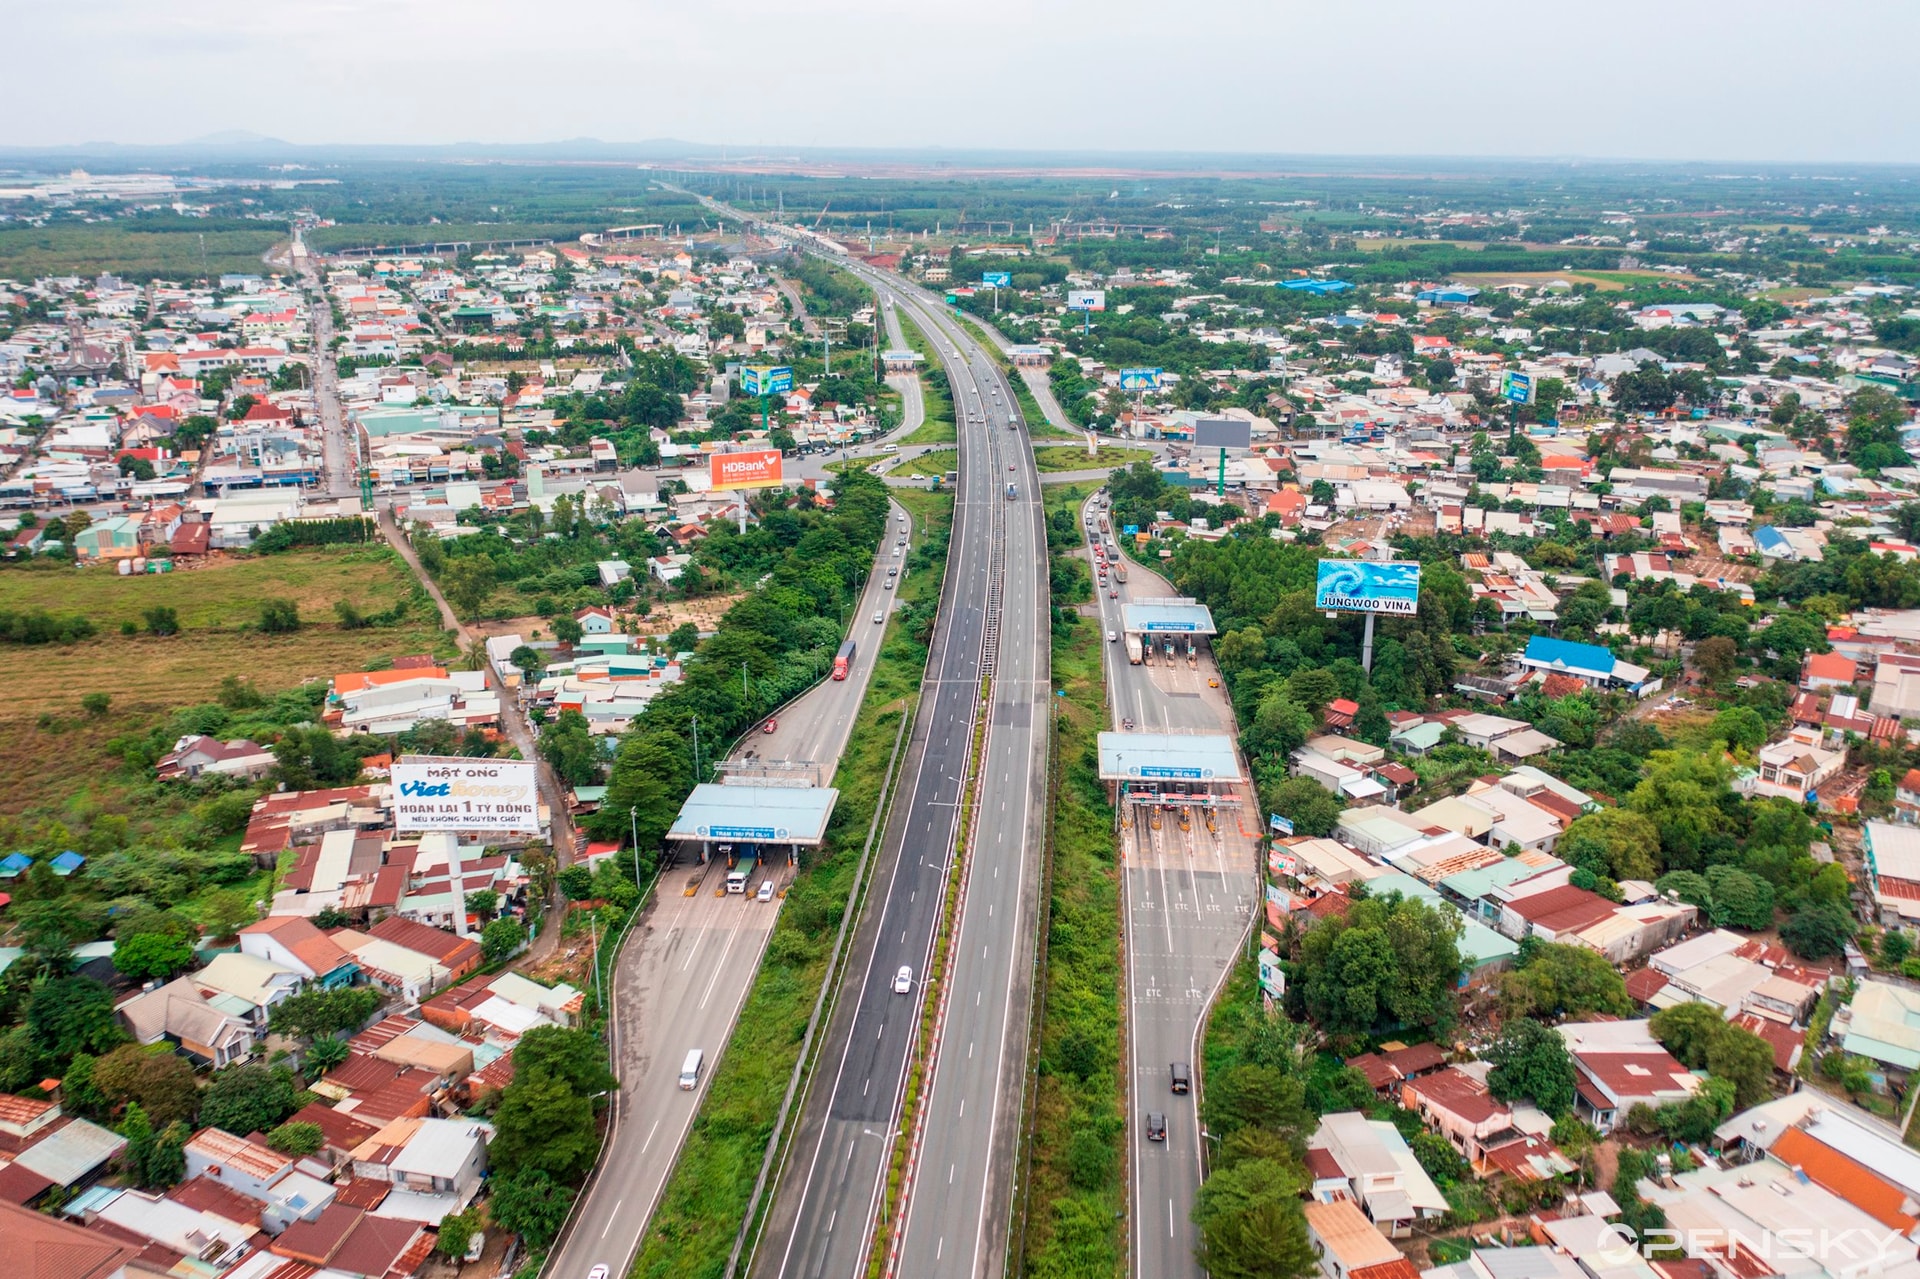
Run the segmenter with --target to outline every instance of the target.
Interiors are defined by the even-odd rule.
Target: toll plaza
[[[666,836],[669,843],[695,847],[701,865],[718,855],[726,858],[730,868],[749,859],[764,863],[781,856],[792,866],[800,848],[817,848],[821,843],[839,793],[835,788],[806,785],[776,785],[735,782],[696,785],[682,806]]]
[[[1153,665],[1157,662],[1171,665],[1179,659],[1196,666],[1200,641],[1216,634],[1210,610],[1193,599],[1174,597],[1123,602],[1121,609],[1123,633],[1129,661],[1138,664]]]
[[[1121,807],[1124,821],[1133,807],[1195,809],[1211,812],[1223,808],[1237,809],[1242,802],[1234,788],[1244,781],[1233,737],[1223,734],[1189,734],[1109,731],[1098,734],[1099,777],[1110,786],[1116,805]]]

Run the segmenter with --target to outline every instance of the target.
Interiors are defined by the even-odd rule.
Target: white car
[[[609,1279],[610,1269],[606,1264],[597,1264],[589,1272],[588,1279]]]
[[[1109,643],[1114,643],[1118,641],[1118,636],[1116,631],[1112,630],[1108,630],[1106,634],[1106,641]]]
[[[884,613],[880,611],[876,611],[873,615],[872,620],[873,624],[883,624],[884,620]]]
[[[910,993],[913,981],[912,969],[908,966],[902,966],[897,972],[893,982],[893,991],[897,994],[905,994]]]

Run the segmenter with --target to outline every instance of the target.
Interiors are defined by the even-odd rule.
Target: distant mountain
[[[292,145],[284,140],[246,130],[235,129],[214,132],[176,144],[184,148],[241,146],[256,147],[264,146],[284,148]]]

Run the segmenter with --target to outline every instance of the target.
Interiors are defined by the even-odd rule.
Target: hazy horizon
[[[126,0],[88,0],[69,6],[27,6],[9,25],[18,58],[0,95],[0,149],[223,145],[205,138],[237,131],[311,148],[553,146],[594,138],[615,149],[675,138],[702,149],[1323,157],[1757,164],[1920,164],[1920,119],[1907,103],[1904,52],[1920,34],[1920,8],[1876,0],[1840,0],[1809,24],[1802,6],[1759,0],[1736,11],[1691,1],[1621,0],[1597,20],[1507,0],[1482,0],[1468,19],[1407,0],[1363,0],[1338,7],[1197,0],[1176,15],[1142,0],[940,0],[903,9],[880,0],[719,0],[700,6],[565,0],[530,11],[502,0],[322,0],[310,5],[190,0],[155,7]]]

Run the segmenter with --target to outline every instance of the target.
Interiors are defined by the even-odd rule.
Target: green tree
[[[605,1048],[595,1036],[583,1030],[548,1026],[530,1029],[520,1040],[515,1050],[516,1079],[522,1074],[544,1074],[560,1079],[575,1092],[589,1095],[612,1089],[618,1085],[607,1063]]]
[[[494,1167],[506,1168],[491,1180],[490,1214],[492,1221],[503,1229],[519,1234],[530,1248],[543,1248],[551,1243],[566,1220],[575,1192],[543,1170],[523,1167],[506,1167],[495,1158]]]
[[[526,941],[526,929],[518,920],[511,918],[499,918],[488,923],[482,931],[480,944],[483,957],[489,964],[501,962],[513,955]]]
[[[560,616],[553,619],[551,624],[554,637],[558,642],[569,645],[579,644],[584,638],[584,628],[580,622],[569,616]]]
[[[597,739],[591,735],[587,721],[579,711],[565,708],[541,733],[538,742],[540,755],[563,781],[574,786],[599,784],[604,776],[604,754]]]
[[[1881,936],[1878,948],[1882,962],[1888,967],[1897,969],[1912,952],[1912,942],[1908,935],[1899,928],[1889,928]]]
[[[1852,916],[1839,905],[1814,903],[1798,909],[1780,929],[1781,940],[1801,958],[1818,959],[1842,955],[1847,942],[1852,938],[1855,928]]]
[[[1202,1266],[1217,1279],[1303,1279],[1317,1271],[1315,1251],[1308,1237],[1300,1196],[1303,1174],[1296,1162],[1252,1158],[1217,1171],[1201,1185],[1191,1216],[1200,1236],[1196,1254]]]
[[[499,894],[490,888],[467,893],[464,902],[466,909],[479,917],[482,921],[490,921],[497,912],[499,904]]]
[[[1576,818],[1568,827],[1557,851],[1570,864],[1590,870],[1597,875],[1616,880],[1651,878],[1657,872],[1657,860],[1660,850],[1660,831],[1651,819],[1640,813],[1620,808],[1608,808]]]
[[[227,1067],[215,1073],[202,1097],[201,1123],[237,1134],[271,1130],[298,1109],[294,1076],[286,1067],[250,1062]]]
[[[325,1143],[324,1130],[316,1122],[290,1121],[279,1125],[267,1133],[266,1140],[269,1147],[281,1153],[296,1156],[314,1155]]]
[[[441,577],[441,587],[448,601],[462,617],[474,618],[494,589],[496,579],[493,562],[485,556],[469,555],[450,560]]]
[[[316,1078],[345,1063],[351,1052],[345,1040],[331,1035],[315,1038],[302,1055],[302,1064],[309,1078]]]
[[[41,1068],[53,1073],[64,1069],[77,1053],[103,1054],[127,1038],[115,1021],[113,997],[106,985],[85,976],[45,977],[34,984],[28,997],[25,1027]]]
[[[114,967],[124,975],[139,980],[151,979],[168,980],[193,965],[194,951],[192,941],[158,932],[119,937],[116,941],[113,952]]]
[[[470,1209],[467,1213],[450,1214],[441,1221],[435,1243],[435,1250],[443,1258],[453,1262],[463,1259],[478,1228],[478,1209]]]
[[[301,621],[295,601],[283,598],[270,598],[261,602],[257,626],[263,633],[276,634],[291,633],[300,629]]]
[[[258,914],[250,894],[241,889],[225,889],[209,894],[202,909],[201,916],[210,938],[222,938],[231,937],[256,920]]]
[[[519,670],[526,679],[535,679],[544,668],[544,659],[539,651],[528,645],[523,644],[515,647],[509,655],[509,663]]]
[[[1727,794],[1729,769],[1724,759],[1709,752],[1659,750],[1650,755],[1644,776],[1629,797],[1628,807],[1650,819],[1659,831],[1667,869],[1699,869],[1705,842],[1718,831],[1723,821],[1720,799]]]
[[[505,1090],[495,1118],[496,1135],[489,1149],[490,1162],[500,1167],[544,1172],[562,1182],[584,1174],[591,1166],[599,1146],[591,1098],[572,1090],[564,1080],[542,1071],[522,1072],[517,1067],[515,1077]]]
[[[1506,1021],[1499,1036],[1484,1055],[1494,1065],[1487,1078],[1491,1093],[1503,1101],[1528,1098],[1542,1110],[1555,1117],[1565,1114],[1574,1103],[1575,1073],[1570,1055],[1560,1034],[1539,1021],[1528,1018]]]
[[[1524,942],[1514,970],[1502,976],[1500,991],[1502,1010],[1507,1019],[1579,1016],[1594,1013],[1626,1015],[1633,1009],[1621,975],[1602,955],[1583,946],[1530,941]]]
[[[1715,925],[1757,930],[1770,928],[1773,922],[1774,898],[1772,886],[1765,880],[1729,865],[1716,865],[1708,868],[1705,875],[1712,897],[1710,916]]]
[[[144,610],[143,617],[148,633],[157,636],[170,636],[178,634],[181,628],[176,609],[169,606],[155,606]]]
[[[269,1015],[269,1026],[275,1033],[308,1038],[338,1035],[359,1030],[382,1004],[383,998],[378,990],[372,987],[343,987],[334,989],[310,988],[286,999],[273,1007]]]
[[[111,704],[111,695],[103,692],[94,691],[83,694],[80,700],[82,710],[91,717],[98,718],[106,714]]]
[[[1296,834],[1322,837],[1332,834],[1344,805],[1343,800],[1308,777],[1286,777],[1272,784],[1260,787],[1269,812],[1278,813],[1292,820]]]
[[[572,901],[587,900],[593,896],[594,878],[592,870],[584,864],[575,863],[561,870],[555,879],[562,894]]]
[[[1301,938],[1298,968],[1303,1004],[1316,1023],[1329,1034],[1361,1034],[1403,1026],[1439,1031],[1451,1023],[1454,991],[1462,966],[1458,944],[1462,923],[1456,912],[1438,910],[1423,902],[1391,895],[1355,902],[1344,917],[1331,917],[1319,922]]]
[[[153,1123],[163,1128],[177,1122],[193,1122],[199,1107],[199,1086],[194,1068],[166,1043],[149,1046],[130,1043],[121,1045],[92,1063],[91,1084],[106,1110],[128,1103],[139,1105]]]

